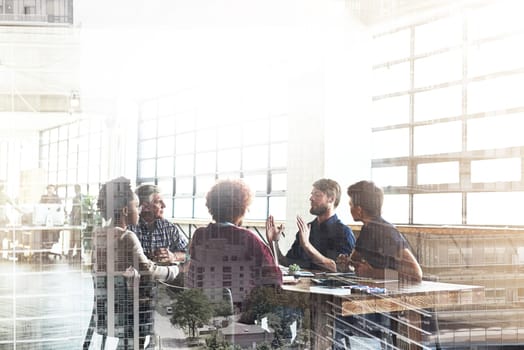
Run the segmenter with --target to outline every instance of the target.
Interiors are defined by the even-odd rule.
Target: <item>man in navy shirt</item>
[[[275,241],[274,249],[281,265],[298,264],[301,268],[337,272],[336,259],[341,254],[351,254],[355,244],[355,238],[351,229],[339,220],[335,212],[341,197],[341,190],[339,185],[336,181],[329,179],[320,179],[314,183],[310,198],[310,213],[317,217],[307,224],[301,217],[297,215],[297,225],[299,230],[292,246],[285,256],[281,253],[277,243],[284,228],[275,226],[273,216],[269,217],[266,223],[266,235],[269,242]]]

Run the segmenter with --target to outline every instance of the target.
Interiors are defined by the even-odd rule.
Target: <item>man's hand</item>
[[[307,224],[303,219],[303,218],[298,215],[297,216],[297,224],[299,231],[299,235],[300,241],[302,246],[309,245],[310,228],[310,224]]]
[[[369,278],[382,279],[384,278],[385,270],[381,269],[373,268],[362,256],[358,251],[354,250],[349,258],[349,264],[354,267],[355,273],[360,277],[365,277]]]
[[[156,263],[165,264],[172,263],[176,262],[176,258],[175,253],[173,253],[166,248],[160,248],[154,252],[154,260]]]
[[[275,226],[274,219],[275,218],[271,215],[267,217],[266,224],[266,237],[269,243],[273,241],[277,241],[279,240],[281,235],[284,236],[284,225],[282,224]]]
[[[324,256],[310,243],[309,239],[310,235],[311,225],[305,222],[301,216],[297,215],[297,225],[299,230],[298,234],[301,247],[303,248],[306,253],[312,260],[316,264],[320,266],[325,270],[332,272],[336,272],[337,270],[335,261],[329,258]]]
[[[368,262],[363,259],[359,261],[351,261],[351,264],[354,266],[356,274],[361,277],[366,277],[375,278],[376,276],[374,269]]]
[[[346,254],[339,254],[336,260],[337,270],[337,271],[342,272],[354,272],[355,269],[353,265],[350,257]]]

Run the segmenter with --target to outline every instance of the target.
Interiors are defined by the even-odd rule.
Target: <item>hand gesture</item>
[[[271,215],[267,217],[266,224],[266,237],[268,241],[268,242],[277,241],[279,240],[281,235],[283,236],[284,229],[284,225],[282,224],[275,226],[274,219],[275,218]]]
[[[301,216],[297,215],[297,224],[299,231],[299,235],[301,243],[302,244],[309,244],[310,229],[310,225],[305,222]]]

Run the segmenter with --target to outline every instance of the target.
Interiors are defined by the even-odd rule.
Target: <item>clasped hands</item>
[[[358,276],[367,277],[372,277],[373,268],[366,260],[361,257],[359,253],[354,251],[351,255],[343,254],[339,254],[336,260],[337,270],[343,272],[355,272]]]

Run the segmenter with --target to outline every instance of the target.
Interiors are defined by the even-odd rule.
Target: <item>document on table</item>
[[[339,296],[344,296],[351,295],[351,289],[347,288],[336,288],[321,286],[310,286],[309,290],[313,293],[322,294],[334,295]]]

